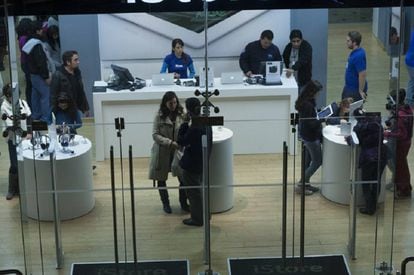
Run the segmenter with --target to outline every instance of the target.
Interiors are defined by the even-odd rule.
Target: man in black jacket
[[[86,97],[82,80],[81,72],[79,68],[79,55],[77,51],[71,50],[63,53],[62,58],[63,65],[56,70],[52,77],[51,86],[51,105],[53,110],[56,106],[57,102],[56,98],[62,93],[66,94],[71,96],[73,101],[75,104],[77,109],[81,111],[85,116],[89,116],[89,105]]]
[[[297,81],[299,88],[299,94],[302,88],[312,79],[312,46],[305,40],[303,40],[302,33],[299,29],[293,29],[290,34],[290,43],[287,44],[283,52],[283,59],[286,69],[286,76],[289,77],[293,74]]]
[[[246,76],[249,77],[253,74],[260,74],[260,63],[264,61],[283,61],[278,47],[272,43],[273,37],[273,32],[270,30],[266,30],[261,33],[260,40],[254,41],[249,43],[241,54],[239,60],[239,64],[241,69]]]
[[[211,152],[212,144],[212,130],[210,126],[202,126],[189,123],[193,120],[191,119],[200,115],[200,101],[196,98],[193,97],[186,100],[186,106],[188,118],[180,127],[178,135],[177,143],[181,146],[185,147],[184,153],[180,161],[180,165],[183,170],[182,177],[183,185],[194,187],[187,190],[187,194],[190,204],[190,209],[191,217],[183,220],[184,225],[199,226],[203,226],[203,204],[201,188],[202,183],[203,167],[202,140],[202,136],[207,135],[209,152]]]

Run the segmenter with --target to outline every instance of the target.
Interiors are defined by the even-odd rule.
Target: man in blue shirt
[[[273,32],[270,30],[266,30],[261,33],[260,40],[254,41],[249,43],[241,54],[239,60],[239,64],[241,69],[246,76],[249,77],[253,74],[260,74],[260,63],[263,61],[281,61],[282,59],[280,52],[277,46],[272,43],[273,37]]]
[[[366,59],[366,55],[365,51],[360,45],[362,38],[361,34],[356,31],[349,32],[346,40],[347,46],[351,51],[346,65],[345,76],[345,85],[343,89],[342,95],[342,99],[349,97],[351,97],[356,101],[363,99],[366,99],[368,86],[366,79],[366,70],[367,66]]]

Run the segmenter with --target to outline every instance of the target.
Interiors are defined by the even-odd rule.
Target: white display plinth
[[[351,177],[352,173],[351,168],[353,164],[356,168],[357,180],[360,174],[358,167],[358,147],[353,154],[352,147],[347,144],[345,140],[345,136],[340,134],[340,127],[337,125],[329,125],[323,128],[323,154],[322,175],[321,194],[326,198],[334,202],[347,205],[350,201],[351,191]],[[361,183],[357,187],[357,205],[363,205],[365,201],[364,202]],[[382,182],[380,195],[378,201],[383,202],[384,200],[385,184]],[[386,177],[383,175],[382,180]]]
[[[74,218],[84,215],[93,209],[95,201],[93,194],[92,169],[91,156],[91,142],[87,139],[77,135],[69,148],[74,153],[63,153],[59,144],[56,153],[55,169],[56,173],[56,188],[58,193],[59,213],[61,221]],[[54,216],[50,160],[48,155],[41,155],[42,149],[36,148],[33,155],[32,145],[26,139],[19,148],[19,171],[22,167],[24,172],[23,183],[23,192],[21,196],[24,200],[24,207],[23,212],[30,218],[48,221],[52,221]],[[36,190],[36,184],[35,177],[37,180],[37,193]]]
[[[226,128],[219,126],[213,126],[213,145],[210,160],[209,181],[210,179],[210,209],[212,213],[217,213],[227,211],[233,207],[233,157],[232,142],[233,132]]]

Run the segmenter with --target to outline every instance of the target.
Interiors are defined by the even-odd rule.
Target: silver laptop
[[[169,85],[174,85],[174,74],[172,73],[164,73],[160,74],[153,74],[152,77],[152,86]]]
[[[221,75],[221,84],[242,84],[243,82],[243,74],[239,71],[235,72],[223,72]]]

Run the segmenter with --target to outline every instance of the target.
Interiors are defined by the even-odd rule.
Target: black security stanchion
[[[136,235],[136,231],[135,210],[135,203],[134,190],[133,169],[132,148],[131,144],[129,147],[129,164],[130,180],[130,184],[131,204],[131,213],[132,229],[133,247],[134,267],[135,274],[137,274],[137,254]]]
[[[115,121],[115,128],[117,132],[117,136],[119,139],[120,161],[121,183],[122,212],[123,222],[123,226],[124,248],[124,262],[127,263],[127,250],[126,235],[126,231],[125,202],[124,183],[123,170],[124,172],[123,165],[123,161],[122,140],[122,130],[125,129],[124,119],[123,117],[119,117],[114,119]]]
[[[114,157],[113,146],[111,146],[110,149],[110,167],[111,181],[112,201],[113,222],[114,243],[114,254],[115,258],[116,274],[119,274],[119,260],[118,249],[117,228],[116,202],[115,189],[115,180],[114,161]]]
[[[305,165],[306,161],[305,159],[306,155],[305,151],[306,149],[303,142],[302,143],[302,148],[301,175],[301,198],[300,219],[300,262],[302,266],[304,263],[304,249],[305,229],[305,187]]]
[[[282,183],[283,187],[282,194],[282,255],[283,263],[285,266],[286,254],[286,245],[287,213],[287,178],[288,152],[288,148],[285,141],[284,141],[283,146],[283,176]]]

